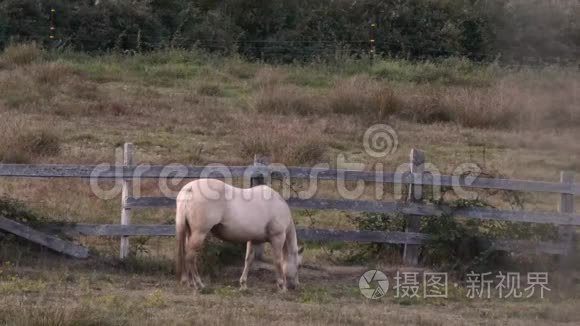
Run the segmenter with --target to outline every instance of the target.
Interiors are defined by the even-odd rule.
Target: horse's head
[[[295,289],[299,284],[298,270],[300,265],[302,264],[304,247],[300,247],[296,252],[295,255],[290,255],[287,260],[285,264],[285,272],[287,283],[287,287],[290,289]]]

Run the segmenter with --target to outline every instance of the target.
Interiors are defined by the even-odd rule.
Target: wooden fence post
[[[131,179],[124,179],[122,186],[122,198],[121,225],[129,225],[131,222],[131,208],[127,206],[127,201],[129,197],[132,197],[132,183]],[[123,161],[123,165],[128,166],[133,165],[133,143],[124,143]],[[128,257],[129,253],[129,236],[122,236],[120,244],[120,259],[124,259]]]
[[[270,157],[256,154],[254,157],[254,166],[265,166],[270,165],[272,161]],[[259,244],[261,245],[254,246],[255,258],[260,261],[264,261],[264,244]],[[260,185],[264,185],[266,180],[265,180],[264,176],[260,174],[260,175],[251,177],[250,183],[251,187]]]
[[[425,157],[423,152],[413,148],[410,153],[410,165],[411,173],[413,173],[413,181],[416,177],[421,178],[424,171],[424,167]],[[413,244],[405,244],[403,254],[403,264],[413,266],[419,265],[418,264],[419,245]],[[406,226],[405,231],[418,233],[420,230],[421,216],[417,215],[408,215],[406,219]],[[422,200],[422,185],[418,184],[412,184],[409,186],[408,199],[408,203],[419,202]]]
[[[564,249],[564,252],[560,259],[561,269],[565,270],[570,268],[573,260],[575,243],[574,241],[575,237],[575,227],[571,225],[560,225],[558,228],[559,237]],[[574,196],[575,195],[562,193],[560,197],[559,206],[559,212],[572,214],[575,213]],[[574,184],[575,177],[575,173],[570,171],[561,171],[560,182],[566,184]]]

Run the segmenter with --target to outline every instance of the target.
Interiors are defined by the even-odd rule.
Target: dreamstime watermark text
[[[399,147],[399,139],[395,129],[385,124],[373,125],[364,133],[362,142],[365,153],[373,163],[371,167],[364,162],[349,160],[348,155],[344,153],[338,153],[332,161],[315,165],[311,167],[290,167],[276,163],[267,165],[229,166],[215,163],[200,167],[177,164],[158,165],[142,164],[131,166],[123,166],[123,151],[117,150],[115,154],[117,164],[102,163],[94,167],[90,174],[90,186],[92,191],[98,198],[105,199],[119,198],[125,181],[131,181],[132,195],[135,199],[141,197],[142,184],[148,180],[155,182],[160,193],[166,197],[175,197],[186,181],[199,178],[204,179],[216,178],[230,184],[240,179],[242,188],[250,188],[251,179],[261,175],[268,186],[278,182],[278,190],[284,198],[297,197],[301,199],[310,199],[316,196],[324,182],[330,181],[341,199],[352,200],[360,200],[365,194],[368,200],[367,183],[375,183],[371,196],[375,201],[384,199],[386,186],[392,187],[395,200],[403,199],[406,195],[405,187],[412,183],[430,187],[432,199],[440,199],[443,187],[450,187],[458,198],[471,199],[476,197],[476,193],[469,190],[469,186],[480,176],[481,170],[476,163],[463,163],[456,166],[450,176],[443,177],[441,171],[435,164],[428,162],[422,164],[422,174],[411,173],[411,163],[402,163],[395,167],[393,172],[386,171],[385,165],[391,166]],[[246,201],[257,195],[269,200],[272,193],[268,191],[241,192]],[[211,198],[221,194],[217,189],[205,189],[203,195]],[[236,192],[227,194],[235,197]]]

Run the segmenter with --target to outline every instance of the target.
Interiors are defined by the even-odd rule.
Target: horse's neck
[[[293,221],[291,221],[290,225],[287,231],[286,237],[286,241],[285,245],[286,249],[286,254],[289,255],[296,255],[298,251],[298,248],[297,239],[295,226]]]

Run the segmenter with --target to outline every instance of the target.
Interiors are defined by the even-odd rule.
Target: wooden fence
[[[548,182],[487,178],[482,177],[472,178],[431,174],[423,172],[424,156],[420,151],[412,150],[410,163],[411,171],[403,173],[389,173],[316,168],[288,167],[283,173],[290,179],[301,179],[359,181],[410,185],[409,199],[403,202],[393,202],[314,198],[310,199],[289,198],[288,202],[291,207],[306,209],[323,209],[362,212],[387,213],[402,213],[408,216],[407,229],[403,232],[358,231],[348,230],[297,229],[300,240],[335,241],[349,241],[404,244],[404,263],[411,265],[417,264],[418,246],[428,244],[430,235],[418,233],[421,216],[435,216],[448,215],[474,219],[553,224],[559,227],[560,240],[551,242],[507,241],[494,241],[495,248],[502,250],[521,250],[563,255],[567,261],[574,254],[576,229],[580,224],[580,215],[575,214],[574,195],[580,194],[580,185],[574,184],[574,173],[562,171],[560,182]],[[81,165],[40,165],[0,164],[0,177],[123,179],[121,214],[121,225],[90,225],[86,224],[49,226],[48,229],[72,235],[97,236],[121,236],[121,258],[127,257],[129,250],[129,236],[171,236],[175,234],[174,225],[131,225],[131,215],[134,209],[157,207],[175,207],[175,199],[164,197],[132,197],[131,182],[136,179],[156,179],[167,176],[166,166],[135,165],[133,161],[133,146],[125,143],[123,165],[110,166],[106,165],[85,166]],[[422,185],[449,186],[460,186],[464,188],[495,189],[528,192],[560,193],[559,212],[543,212],[504,210],[485,208],[463,208],[459,209],[422,203],[420,196]],[[252,175],[252,185],[264,183],[260,176],[268,176],[279,171],[257,159],[253,166],[239,166],[227,167],[232,178]],[[183,179],[205,177],[214,170],[210,167],[186,166],[181,169]],[[0,218],[0,229],[23,236],[35,230],[19,231]],[[45,238],[41,244],[49,246],[57,238]],[[78,248],[72,243],[69,252],[78,253]],[[72,256],[85,257],[89,253],[84,251]],[[63,252],[62,243],[58,242],[58,248],[50,247]],[[215,172],[220,172],[221,168],[216,168]]]

